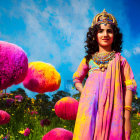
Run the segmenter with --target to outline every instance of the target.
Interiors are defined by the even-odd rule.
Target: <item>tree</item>
[[[134,109],[135,107],[135,111],[133,111],[133,113],[140,112],[140,98],[137,97],[138,93],[136,91],[136,95],[133,95],[132,108]]]
[[[71,94],[67,92],[60,90],[62,91],[57,91],[56,94],[53,95],[52,101],[54,104],[59,100],[64,97],[71,96]]]
[[[15,94],[13,95],[18,95],[19,94],[23,96],[23,97],[27,97],[27,94],[26,94],[24,89],[20,88],[16,89],[15,91],[11,91],[11,93]]]

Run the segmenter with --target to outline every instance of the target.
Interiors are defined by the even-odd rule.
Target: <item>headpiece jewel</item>
[[[109,24],[107,23],[111,24],[115,24],[117,27],[117,22],[115,18],[112,14],[107,13],[105,9],[104,9],[102,13],[97,14],[93,19],[91,27],[92,27],[97,24],[102,24],[100,23]]]

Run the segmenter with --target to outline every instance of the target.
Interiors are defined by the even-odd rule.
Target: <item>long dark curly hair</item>
[[[85,48],[86,53],[87,55],[85,56],[87,65],[89,61],[92,57],[92,53],[93,55],[94,53],[99,51],[99,49],[97,39],[97,33],[100,28],[100,25],[98,24],[93,27],[94,28],[89,27],[89,31],[87,33],[87,37],[85,43],[86,43]],[[113,50],[117,52],[121,52],[122,50],[122,33],[120,33],[120,29],[115,25],[114,24],[110,24],[112,29],[113,29],[114,37],[112,45],[112,50]],[[94,41],[93,39],[94,37]]]

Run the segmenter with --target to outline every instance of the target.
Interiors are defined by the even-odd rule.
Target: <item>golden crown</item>
[[[106,24],[112,24],[112,23],[116,25],[117,27],[117,22],[115,18],[112,14],[107,13],[105,9],[104,9],[102,13],[97,14],[93,19],[91,27],[95,26],[94,25],[103,23]]]

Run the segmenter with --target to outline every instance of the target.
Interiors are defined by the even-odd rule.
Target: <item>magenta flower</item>
[[[32,115],[36,114],[37,116],[38,112],[36,111],[31,111],[30,114]]]
[[[137,108],[133,108],[132,111],[135,111],[136,109]]]
[[[8,140],[8,139],[7,135],[6,137],[3,137],[2,140]]]
[[[30,129],[28,128],[27,127],[24,131],[24,136],[29,136],[30,132]]]
[[[46,119],[44,119],[40,121],[40,124],[42,127],[50,125],[50,120]]]
[[[18,102],[21,102],[23,99],[24,98],[20,95],[16,95],[15,98]]]

